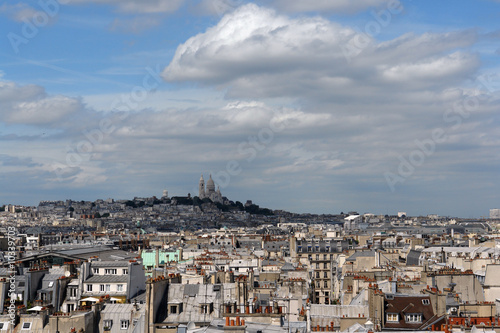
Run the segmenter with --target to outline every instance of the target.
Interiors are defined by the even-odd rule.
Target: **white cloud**
[[[221,81],[246,74],[255,73],[273,73],[289,69],[297,66],[316,67],[317,65],[305,62],[307,56],[321,58],[325,60],[333,58],[344,58],[338,44],[354,33],[352,29],[345,28],[321,18],[314,18],[290,19],[284,16],[277,15],[273,10],[262,8],[250,4],[241,7],[232,13],[225,15],[217,25],[203,33],[191,38],[178,48],[172,61],[163,74],[166,79],[174,81],[178,80]]]
[[[360,34],[351,27],[343,26],[319,17],[290,18],[279,14],[272,10],[249,4],[225,15],[217,25],[189,39],[178,48],[171,62],[164,70],[162,74],[166,81],[191,81],[228,88],[228,96],[233,98],[304,97],[315,101],[342,98],[356,94],[372,98],[375,92],[380,98],[397,90],[433,89],[459,83],[472,74],[480,65],[476,55],[456,51],[457,48],[470,46],[477,39],[473,30],[450,33],[415,35],[408,34],[389,41],[379,42],[372,38],[362,45],[358,43]],[[393,84],[399,74],[407,85]],[[351,50],[358,48],[346,57],[346,49]]]
[[[19,86],[12,82],[4,81],[0,81],[0,111],[3,122],[11,123],[33,125],[39,125],[46,124],[57,126],[57,122],[66,116],[77,112],[83,108],[79,100],[63,96],[47,96],[43,88],[39,86],[33,85]]]
[[[10,114],[7,115],[6,122],[25,124],[50,124],[55,122],[68,115],[77,111],[81,108],[80,102],[74,99],[62,96],[55,96],[34,101],[26,102],[20,102],[13,105]]]
[[[202,0],[197,4],[196,4],[194,8],[197,13],[204,15],[213,15],[222,16],[227,13],[232,11],[237,8],[243,4],[243,0]]]
[[[457,52],[446,56],[433,59],[426,59],[426,61],[413,63],[405,63],[390,67],[382,70],[382,75],[389,80],[402,83],[417,79],[420,80],[428,80],[445,79],[450,76],[452,77],[462,72],[464,68],[477,68],[477,59],[473,56],[463,53]]]
[[[354,1],[350,0],[310,0],[306,1],[300,0],[274,0],[273,2],[275,6],[281,10],[292,12],[317,12],[315,11],[323,12],[346,13],[355,13],[369,8],[382,6],[392,1],[399,3],[399,1],[387,0],[358,0]]]

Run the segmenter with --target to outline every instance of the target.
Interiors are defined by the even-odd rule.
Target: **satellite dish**
[[[68,277],[72,274],[68,271],[66,271],[65,274],[66,277]]]

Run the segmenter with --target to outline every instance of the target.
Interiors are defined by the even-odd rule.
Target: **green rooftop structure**
[[[142,251],[141,255],[142,261],[143,259],[143,264],[146,269],[146,275],[150,276],[151,274],[150,270],[155,268],[159,265],[163,265],[166,263],[173,261],[179,261],[181,256],[181,251],[177,249],[173,251],[171,250],[166,251],[164,250],[146,250]],[[158,255],[158,261],[156,256]]]

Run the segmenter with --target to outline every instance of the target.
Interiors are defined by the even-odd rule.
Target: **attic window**
[[[407,314],[405,317],[405,321],[408,323],[421,323],[422,321],[422,315],[420,314]]]
[[[31,328],[31,324],[33,323],[29,322],[25,322],[24,324],[23,322],[22,330],[30,330]]]
[[[120,323],[120,329],[125,330],[123,329],[128,329],[129,327],[129,320],[121,320]]]
[[[213,303],[209,303],[207,304],[202,304],[201,307],[201,313],[204,314],[211,314],[213,311],[214,307]]]
[[[423,305],[429,305],[430,304],[430,300],[428,299],[423,299],[422,302]]]
[[[386,321],[389,322],[399,322],[398,314],[396,313],[387,313],[386,317]]]
[[[50,281],[48,285],[49,289],[51,287],[53,287],[54,283],[54,281]]]

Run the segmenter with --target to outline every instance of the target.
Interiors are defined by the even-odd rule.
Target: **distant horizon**
[[[211,174],[227,198],[251,198],[260,205],[288,211],[324,214],[357,209],[389,213],[407,210],[413,217],[430,211],[440,215],[476,218],[489,215],[491,207],[500,207],[500,133],[500,42],[498,23],[500,0],[419,2],[408,0],[306,1],[294,0],[109,0],[21,1],[1,4],[0,73],[0,201],[31,205],[41,199],[68,198],[131,197],[160,193],[163,185],[172,193],[196,193],[200,173]]]
[[[231,201],[235,202],[239,201],[243,204],[245,204],[247,200],[251,200],[253,204],[257,205],[261,208],[267,208],[273,211],[279,210],[289,212],[287,213],[302,214],[327,215],[341,215],[341,213],[347,214],[350,212],[356,212],[360,215],[371,214],[375,216],[397,216],[399,212],[406,212],[402,210],[392,213],[385,213],[363,212],[357,210],[341,210],[338,212],[323,213],[307,212],[295,212],[284,209],[275,208],[260,204],[253,199],[235,200],[228,198]],[[150,198],[155,197],[161,200],[161,195],[140,196],[136,196],[127,198],[116,198],[109,196],[107,198],[85,199],[80,199],[66,198],[64,199],[40,200],[35,204],[4,203],[0,203],[0,207],[10,205],[28,207],[37,207],[39,203],[44,201],[51,202],[60,201],[65,202],[66,200],[70,200],[74,202],[79,202],[83,201],[92,202],[99,200],[105,201],[111,199],[115,201],[128,200],[132,200],[135,198]],[[426,217],[432,215],[436,215],[443,218],[476,219],[489,219],[489,209],[488,214],[483,216],[469,216],[443,215],[435,213],[417,214],[418,215],[408,214],[405,216],[409,217]],[[169,198],[178,197],[187,197],[188,193],[184,195],[169,195]],[[191,194],[191,197],[198,197],[196,195]],[[494,210],[498,208],[490,208]]]

